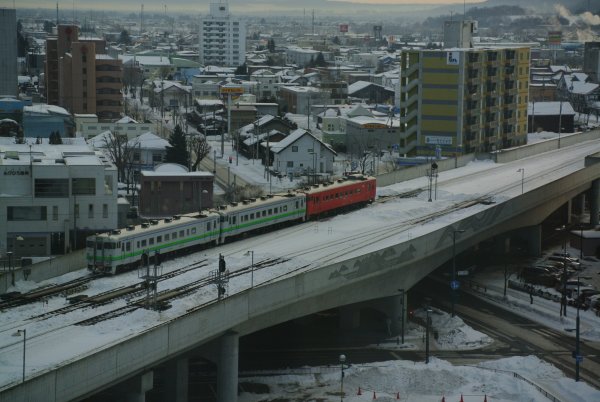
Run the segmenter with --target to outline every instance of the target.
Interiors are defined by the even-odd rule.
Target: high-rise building
[[[58,36],[47,39],[46,77],[47,103],[61,106],[75,114],[96,114],[101,122],[120,118],[122,110],[122,78],[123,70],[121,60],[112,58],[106,54],[106,43],[104,39],[93,38],[79,39],[79,27],[70,25],[59,25],[57,30]]]
[[[18,92],[17,61],[17,38],[16,15],[16,10],[12,9],[0,8],[0,95],[5,95],[16,96]]]
[[[584,49],[584,55],[583,72],[589,75],[594,83],[600,83],[600,42],[586,42]]]
[[[210,5],[210,13],[200,19],[199,30],[199,51],[200,63],[207,65],[232,66],[236,67],[242,65],[245,61],[246,45],[246,33],[244,23],[238,19],[233,18],[229,12],[229,4],[225,1],[220,2],[212,2]]]
[[[478,26],[477,21],[467,20],[453,20],[444,22],[444,48],[473,48],[473,34],[478,32]]]
[[[449,156],[480,151],[487,152],[526,143],[530,48],[488,48],[483,49],[421,50],[407,50],[401,56],[400,91],[400,117],[403,147],[413,144],[409,153],[415,155],[433,155],[440,152],[444,155]]]

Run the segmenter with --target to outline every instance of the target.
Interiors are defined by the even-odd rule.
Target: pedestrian
[[[529,296],[530,294],[530,304],[533,304],[533,290],[531,287],[530,291]]]

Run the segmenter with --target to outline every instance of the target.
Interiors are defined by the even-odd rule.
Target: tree
[[[126,135],[116,135],[109,133],[104,136],[104,143],[106,152],[111,158],[117,169],[117,180],[121,182],[127,181],[128,176],[127,171],[131,166],[134,160],[134,153],[138,146],[137,141],[129,142]]]
[[[237,67],[234,73],[236,75],[248,75],[248,71],[246,63],[243,63],[243,64]]]
[[[319,52],[315,60],[314,61],[314,66],[321,67],[323,67],[327,65],[327,63],[324,58],[324,56],[322,52]]]
[[[127,30],[122,30],[124,31],[121,31],[118,43],[127,45],[131,44],[131,38]]]
[[[53,131],[50,133],[49,140],[49,144],[54,145],[59,145],[63,143],[62,140],[60,133],[57,131]]]
[[[211,147],[208,143],[204,135],[197,135],[190,138],[189,141],[191,153],[192,162],[191,171],[196,171],[198,166],[203,159],[210,153]]]
[[[169,142],[170,146],[167,147],[167,153],[166,151],[165,161],[168,163],[177,163],[184,166],[188,167],[189,165],[190,158],[188,150],[186,137],[181,129],[180,125],[176,125],[175,129],[169,138]]]

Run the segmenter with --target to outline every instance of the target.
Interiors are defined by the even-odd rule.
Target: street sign
[[[459,288],[460,284],[458,280],[454,280],[450,282],[451,289],[453,290],[457,290]]]
[[[576,362],[581,363],[583,360],[583,356],[579,355],[578,355],[575,357],[576,361]]]
[[[236,86],[222,86],[220,89],[220,93],[223,94],[242,94],[244,93],[244,89],[242,87]]]
[[[467,276],[469,275],[469,271],[467,270],[460,270],[456,272],[457,276]]]

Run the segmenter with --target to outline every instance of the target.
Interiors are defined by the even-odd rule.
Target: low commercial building
[[[0,146],[0,247],[0,254],[4,255],[8,252],[12,252],[15,258],[26,256],[46,256],[54,254],[61,254],[71,249],[83,247],[87,235],[117,228],[117,172],[113,164],[100,153],[92,151],[85,145],[14,144],[10,139],[4,139]]]

